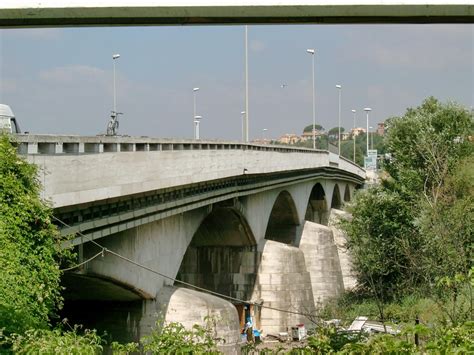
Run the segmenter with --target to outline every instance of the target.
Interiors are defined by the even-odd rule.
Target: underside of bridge
[[[326,201],[325,191],[320,183],[314,185],[309,198],[308,204],[305,216],[305,220],[325,225],[327,225],[328,221],[328,209]]]
[[[265,234],[265,239],[275,241],[286,244],[293,244],[296,239],[296,231],[299,224],[299,220],[295,204],[290,194],[286,191],[282,191],[278,196],[272,208]]]
[[[334,187],[331,204],[331,208],[339,209],[339,211],[342,207],[342,202],[341,198],[338,184],[337,183]]]
[[[196,232],[183,258],[178,274],[177,279],[218,293],[242,300],[249,300],[252,295],[261,255],[257,250],[257,243],[244,217],[233,207],[215,207],[212,211],[204,220]],[[245,304],[238,302],[234,302],[238,308],[241,324],[245,317]],[[177,281],[175,286],[181,286]]]
[[[142,307],[144,296],[134,289],[126,285],[120,284],[114,281],[91,275],[86,275],[79,273],[65,273],[62,278],[64,306],[60,313],[60,319],[67,319],[69,324],[79,324],[83,325],[84,329],[96,329],[100,333],[106,332],[106,337],[108,341],[118,341],[127,342],[135,340],[139,338],[140,332],[139,324],[142,317]]]
[[[346,184],[344,195],[344,202],[349,202],[351,200],[351,196],[349,186],[350,185]]]

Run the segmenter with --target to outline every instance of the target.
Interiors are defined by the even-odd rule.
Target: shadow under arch
[[[260,255],[257,249],[257,243],[247,222],[240,212],[232,207],[217,207],[205,218],[195,233],[187,249],[182,261],[176,278],[187,283],[232,297],[242,299],[250,299],[254,287],[258,266],[260,262]],[[179,282],[175,282],[175,286],[183,286]]]
[[[338,184],[335,184],[333,192],[331,204],[331,208],[340,209],[342,208],[342,202],[340,194],[340,192]]]
[[[287,244],[294,244],[296,240],[296,233],[297,227],[300,224],[296,207],[292,197],[288,191],[281,191],[279,194],[273,205],[267,225],[265,235],[265,239],[279,242]]]
[[[105,340],[109,343],[113,341],[126,342],[137,341],[140,333],[139,324],[140,320],[143,316],[143,304],[152,298],[151,295],[146,294],[129,285],[94,274],[82,274],[74,272],[66,272],[61,279],[61,286],[65,288],[62,293],[64,300],[64,306],[59,312],[59,320],[66,319],[70,325],[79,324],[86,329],[96,329],[99,334],[105,334]]]
[[[351,198],[349,185],[347,183],[346,185],[344,195],[344,202],[350,202]]]
[[[325,225],[329,224],[328,223],[328,210],[325,191],[320,183],[316,183],[313,187],[310,194],[306,211],[305,216],[305,220]]]

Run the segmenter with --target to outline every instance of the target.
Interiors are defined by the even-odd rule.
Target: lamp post
[[[202,116],[198,115],[196,115],[195,117],[194,115],[195,132],[195,139],[198,140],[200,139],[199,128],[200,121],[202,118]]]
[[[312,113],[313,125],[312,129],[313,141],[313,149],[316,149],[315,125],[315,80],[314,65],[315,49],[306,49],[307,53],[311,54],[312,58]]]
[[[248,80],[248,27],[246,24],[245,29],[245,112],[244,136],[244,140],[247,144],[249,141],[249,118],[248,120],[249,105]]]
[[[363,109],[366,113],[367,123],[367,128],[366,133],[367,131],[366,144],[366,156],[368,156],[369,144],[369,113],[372,109],[368,107],[367,107]]]
[[[244,134],[245,126],[245,117],[246,111],[241,111],[241,117],[242,115],[241,122],[242,120],[241,124],[242,132],[241,139],[243,143],[245,139],[245,132]]]
[[[372,133],[371,131],[370,138],[371,136],[371,141],[370,148],[373,149],[373,131]],[[371,126],[368,128],[372,131],[373,129],[373,127]]]
[[[116,69],[115,62],[119,57],[120,59],[120,54],[113,54],[112,58],[113,60],[113,114],[115,117],[117,112],[116,105]]]
[[[356,110],[354,109],[352,109],[353,117],[353,161],[355,164],[356,146],[356,137],[355,133],[356,121]]]
[[[199,139],[195,137],[199,136],[198,135],[196,131],[197,128],[199,123],[196,124],[196,116],[197,118],[196,111],[196,99],[197,91],[201,90],[200,89],[199,87],[195,87],[194,89],[193,87],[193,114],[194,132],[194,139]]]
[[[338,155],[341,155],[341,98],[342,86],[340,85],[336,85],[336,89],[337,88],[339,93],[338,108]]]

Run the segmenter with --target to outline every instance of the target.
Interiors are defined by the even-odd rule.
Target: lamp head
[[[113,60],[120,58],[120,54],[113,54],[112,59],[113,57]]]
[[[343,87],[340,85],[336,85],[336,88],[341,89]]]
[[[196,120],[199,120],[203,118],[202,116],[198,115],[194,116],[195,121]]]
[[[352,109],[351,112],[356,113],[356,110],[354,109]]]
[[[246,114],[246,111],[241,111],[242,116],[243,115]]]
[[[315,52],[315,49],[307,49],[306,52],[310,54],[313,54],[314,56]]]
[[[373,109],[367,107],[363,109],[365,110],[363,111],[369,112]]]
[[[199,91],[201,89],[199,87],[195,87],[194,89],[193,87],[193,92]]]

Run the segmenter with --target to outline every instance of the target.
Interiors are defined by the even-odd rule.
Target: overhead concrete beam
[[[2,0],[0,4],[0,27],[52,27],[75,26],[103,26],[180,25],[221,24],[270,24],[303,23],[339,24],[373,23],[474,23],[474,5],[472,0],[310,0],[138,0],[42,0]]]

